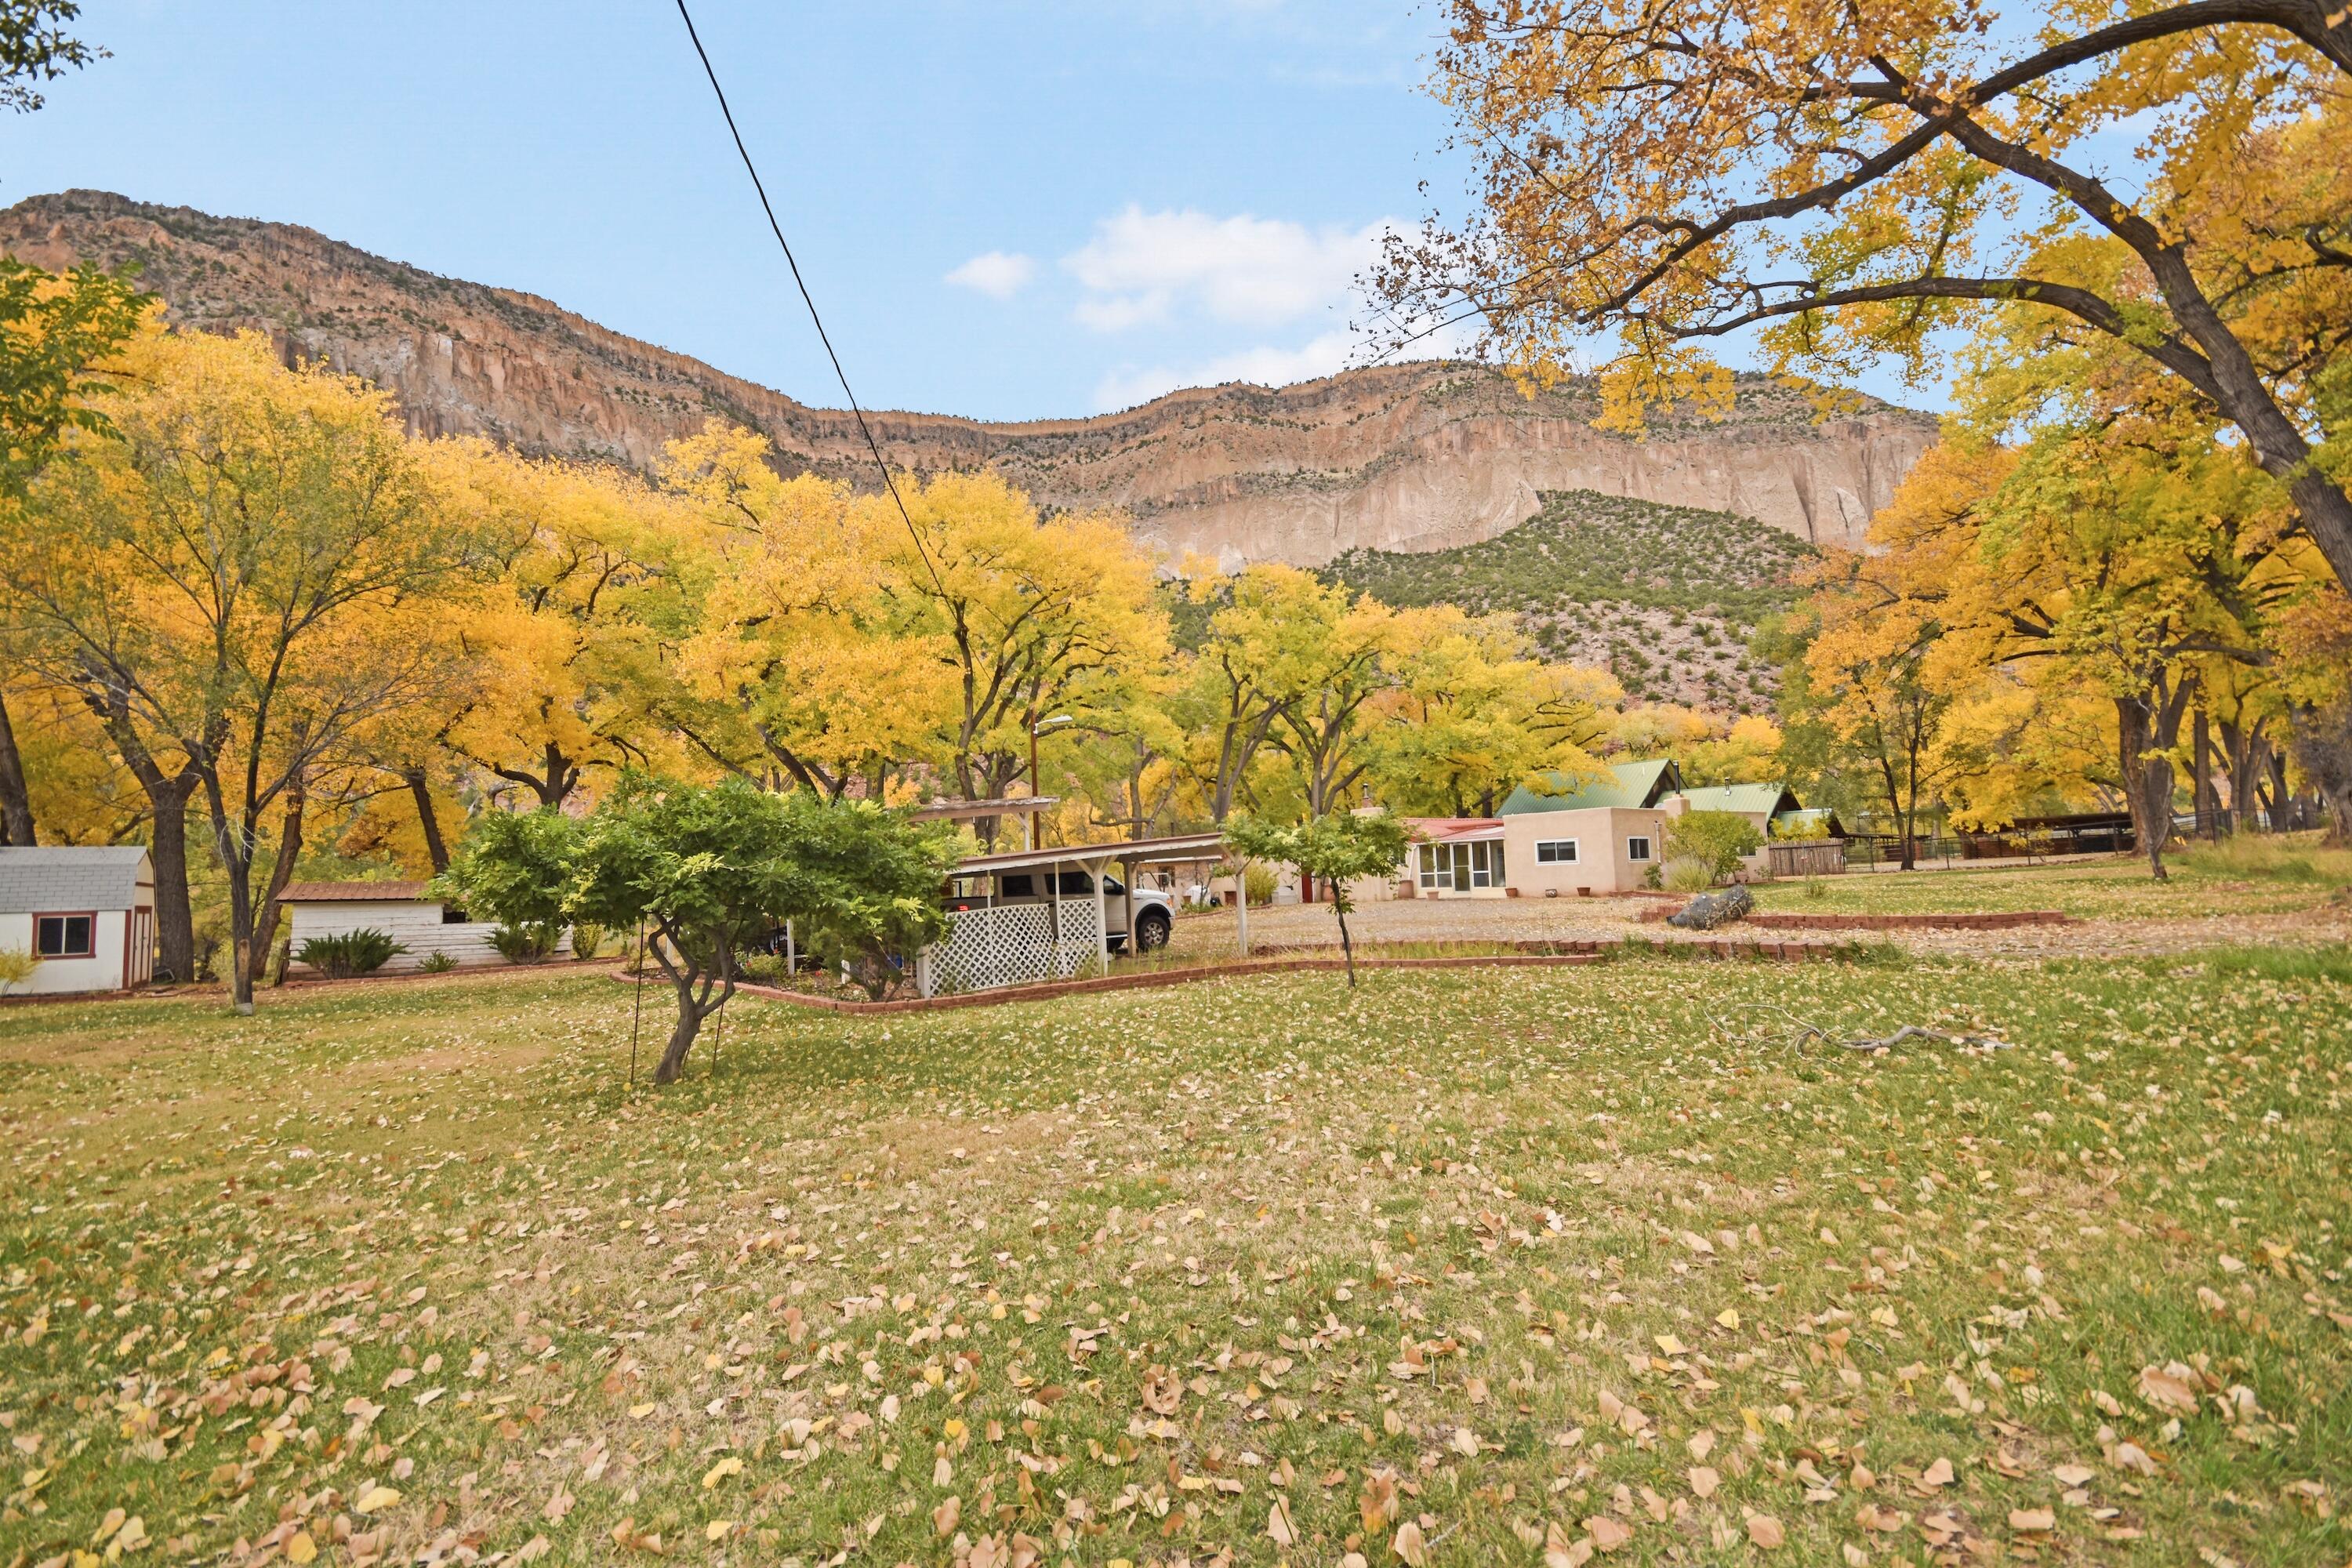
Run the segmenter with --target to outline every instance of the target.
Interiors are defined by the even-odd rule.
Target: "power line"
[[[830,361],[863,437],[923,562],[943,596],[946,591],[937,566],[914,523],[835,352],[733,116],[709,55],[702,45],[685,0],[677,0],[677,9],[708,78],[741,161],[751,177],[761,206]]]

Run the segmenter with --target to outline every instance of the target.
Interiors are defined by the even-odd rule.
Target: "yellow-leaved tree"
[[[1027,769],[1030,740],[1041,720],[1067,715],[1077,728],[1110,729],[1140,691],[1139,679],[1169,657],[1168,619],[1153,591],[1153,566],[1116,513],[1058,513],[1042,520],[1029,499],[997,475],[950,472],[922,481],[899,480],[912,529],[891,510],[877,526],[890,594],[904,605],[898,631],[945,664],[949,698],[930,751],[961,799],[997,799]],[[885,497],[864,503],[877,511],[892,504]]]
[[[179,758],[203,795],[228,896],[236,1005],[249,1011],[257,961],[269,938],[275,896],[300,852],[306,794],[321,771],[347,760],[367,725],[389,712],[441,702],[461,660],[436,595],[462,583],[477,559],[479,527],[449,510],[382,392],[324,369],[286,370],[265,338],[149,333],[128,346],[103,432],[78,432],[79,460],[48,468],[0,544],[11,564],[10,599],[45,678],[79,693],[133,756]],[[161,936],[167,854],[160,818],[155,839]],[[255,868],[271,863],[272,887],[256,889]]]
[[[1606,672],[1541,662],[1528,656],[1528,641],[1507,616],[1472,616],[1452,605],[1398,611],[1393,639],[1393,686],[1377,700],[1372,773],[1381,797],[1395,809],[1433,815],[1488,816],[1516,786],[1547,786],[1555,776],[1571,784],[1601,771],[1594,753],[1608,732],[1622,691]]]
[[[1935,368],[1937,333],[1994,310],[2013,310],[2061,342],[2099,341],[2136,358],[2189,405],[2236,427],[2254,462],[2283,487],[2340,584],[2352,583],[2352,513],[2345,431],[2352,249],[2352,13],[2334,0],[2074,0],[2044,6],[2023,26],[1974,0],[1449,0],[1433,88],[1451,108],[1475,173],[1474,212],[1393,242],[1379,282],[1403,339],[1460,317],[1479,321],[1488,347],[1538,378],[1559,373],[1598,334],[1620,342],[1605,385],[1621,423],[1664,401],[1722,407],[1732,385],[1704,345],[1753,330],[1774,364],[1850,373],[1889,359],[1917,379]],[[2126,180],[2105,172],[2119,140],[2137,154]]]
[[[809,475],[782,479],[772,467],[766,437],[715,423],[697,437],[670,445],[664,463],[666,482],[699,511],[705,529],[694,628],[680,646],[678,697],[668,716],[697,751],[719,766],[776,787],[803,787],[836,800],[860,783],[870,798],[884,798],[894,776],[944,759],[938,739],[954,725],[955,684],[949,637],[921,620],[920,599],[902,584],[904,526],[886,500],[858,499],[843,484]]]
[[[692,510],[621,469],[523,458],[476,439],[434,442],[423,456],[449,510],[477,519],[496,561],[464,617],[463,642],[478,678],[472,689],[443,715],[431,739],[544,807],[562,805],[595,773],[610,776],[625,766],[675,767],[680,752],[656,706],[670,679],[663,661],[665,643],[687,629],[680,563],[691,555],[698,525]],[[418,754],[399,760],[404,779],[425,763]]]

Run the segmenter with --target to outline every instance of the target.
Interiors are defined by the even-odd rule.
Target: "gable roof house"
[[[68,994],[118,991],[146,984],[152,978],[155,939],[153,871],[145,847],[130,846],[41,846],[0,847],[0,950],[29,952],[38,961],[31,979],[9,989],[14,994]]]

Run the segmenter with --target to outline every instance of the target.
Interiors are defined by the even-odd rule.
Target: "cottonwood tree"
[[[895,512],[859,500],[844,485],[810,475],[782,478],[772,468],[767,437],[715,424],[667,449],[663,478],[703,520],[701,588],[677,660],[679,696],[667,714],[704,757],[726,769],[781,788],[801,787],[836,800],[862,783],[869,798],[882,798],[893,771],[943,760],[937,741],[956,723],[955,666],[945,633],[921,625],[916,599],[899,589],[898,554],[905,531]]]
[[[1398,612],[1391,687],[1376,701],[1370,775],[1381,799],[1398,808],[1458,816],[1492,815],[1503,795],[1520,785],[1591,777],[1601,770],[1592,752],[1608,731],[1608,709],[1622,695],[1612,679],[1601,672],[1540,663],[1528,656],[1528,641],[1507,616],[1474,617],[1451,605]]]
[[[117,735],[133,769],[168,750],[203,795],[228,895],[236,1005],[249,1012],[258,960],[254,873],[277,826],[277,887],[300,850],[303,805],[310,781],[375,716],[439,700],[450,660],[445,617],[428,599],[468,567],[474,531],[444,512],[383,393],[320,369],[288,373],[258,333],[235,339],[157,334],[133,343],[106,435],[89,437],[79,461],[54,467],[34,488],[24,530],[7,544],[19,571],[15,594],[47,676],[79,691]],[[159,902],[163,838],[158,812]]]
[[[1598,333],[1622,345],[1603,380],[1621,424],[1659,401],[1726,405],[1731,382],[1704,352],[1707,342],[1755,330],[1769,361],[1846,373],[1889,357],[1916,379],[1934,362],[1937,333],[1991,309],[2020,310],[2060,339],[2096,338],[2127,349],[2241,435],[2263,469],[2283,484],[2340,584],[2352,584],[2352,505],[2334,448],[2347,414],[2343,368],[2352,346],[2352,14],[2334,0],[2197,0],[2146,6],[2108,0],[2055,9],[2032,29],[2007,26],[1980,0],[1822,5],[1801,0],[1449,0],[1434,83],[1475,166],[1475,216],[1394,242],[1376,282],[1404,338],[1447,319],[1475,318],[1488,347],[1539,378],[1558,373]],[[2119,177],[2101,166],[2119,139],[2137,155]]]
[[[473,439],[434,443],[425,456],[451,510],[474,518],[494,556],[490,581],[469,606],[460,631],[463,650],[477,674],[473,688],[437,727],[440,744],[542,805],[562,805],[595,773],[675,762],[670,733],[653,710],[667,683],[663,638],[682,634],[685,616],[677,567],[690,547],[688,515],[636,477],[613,469],[524,459]]]
[[[106,425],[96,396],[110,384],[104,366],[136,332],[148,302],[123,275],[104,273],[88,266],[59,276],[10,258],[0,258],[0,508],[21,507],[28,485],[63,449],[69,433],[102,431]],[[81,64],[80,47],[41,28],[42,11],[69,20],[74,7],[27,7],[0,22],[0,100],[22,110],[39,107],[40,99],[22,84],[26,75],[40,75],[45,50],[47,75],[57,75],[56,51],[66,47],[65,63]],[[0,688],[0,846],[37,843],[37,823],[5,688]],[[0,588],[0,658],[8,656],[5,588]]]
[[[962,799],[998,798],[1027,767],[1029,731],[1041,718],[1068,712],[1081,726],[1117,713],[1134,698],[1134,676],[1167,659],[1168,620],[1153,592],[1152,564],[1115,515],[1065,513],[1041,519],[1027,497],[992,474],[943,473],[922,484],[899,483],[914,528],[881,529],[896,594],[909,606],[900,633],[936,643],[947,666],[951,691],[946,727],[933,748]],[[865,503],[878,510],[892,504],[877,497]]]
[[[1222,824],[1231,815],[1255,763],[1305,683],[1304,667],[1318,656],[1319,635],[1344,602],[1310,573],[1280,563],[1259,563],[1229,577],[1210,570],[1194,571],[1186,586],[1192,602],[1211,606],[1206,631],[1176,698],[1175,708],[1192,738],[1187,754],[1211,820]]]

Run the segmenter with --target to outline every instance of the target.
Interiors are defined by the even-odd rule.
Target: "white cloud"
[[[1134,406],[1177,389],[1239,381],[1271,387],[1331,375],[1343,368],[1361,340],[1345,328],[1322,332],[1298,347],[1256,346],[1185,367],[1164,365],[1113,372],[1097,382],[1096,405],[1103,411]]]
[[[1221,219],[1194,210],[1151,212],[1134,205],[1098,224],[1094,238],[1062,262],[1086,291],[1075,310],[1079,322],[1099,331],[1114,332],[1196,311],[1218,321],[1261,327],[1282,325],[1346,300],[1354,277],[1376,258],[1386,222],[1351,230],[1339,226],[1312,229],[1295,222],[1239,215]]]
[[[975,256],[945,275],[945,282],[966,288],[1000,300],[1009,300],[1031,280],[1035,271],[1035,261],[1024,254],[991,251]]]

